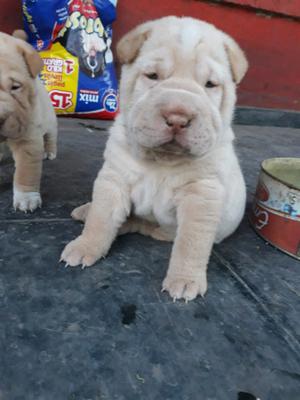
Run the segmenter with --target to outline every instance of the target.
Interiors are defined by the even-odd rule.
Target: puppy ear
[[[118,43],[116,48],[118,60],[119,60],[121,64],[126,64],[130,63],[134,61],[138,54],[140,49],[145,41],[149,36],[152,29],[152,22],[147,22],[135,28],[127,33]]]
[[[20,39],[24,41],[27,41],[28,36],[27,35],[25,31],[21,29],[17,29],[19,30],[15,30],[12,35],[14,37]]]
[[[237,84],[239,84],[245,75],[248,69],[248,62],[246,57],[243,51],[237,43],[230,37],[226,35],[225,44],[225,49],[229,60],[233,81]]]
[[[39,74],[43,67],[43,61],[39,55],[39,53],[29,44],[23,40],[19,38],[16,38],[16,44],[19,51],[22,55],[23,56],[26,63],[31,76],[34,78]]]

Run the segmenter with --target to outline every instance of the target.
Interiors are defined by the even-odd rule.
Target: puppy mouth
[[[158,146],[154,147],[153,146],[153,150],[159,153],[171,154],[176,155],[188,155],[190,154],[190,150],[185,146],[179,143],[176,137],[174,137],[174,138]]]

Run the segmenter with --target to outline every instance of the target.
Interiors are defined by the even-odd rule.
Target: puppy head
[[[241,81],[247,70],[247,61],[241,49],[234,40],[210,24],[190,18],[167,17],[143,24],[127,34],[119,43],[117,47],[118,58],[123,65],[120,87],[121,112],[126,126],[129,140],[133,148],[143,152],[155,151],[159,153],[188,154],[198,157],[202,156],[214,148],[219,141],[231,140],[233,137],[224,137],[230,133],[229,127],[231,123],[236,97],[235,93],[236,85]]]
[[[28,44],[24,40],[27,36],[20,31],[16,31],[16,37],[14,37],[0,32],[0,136],[13,139],[21,137],[26,130],[29,121],[32,116],[32,107],[34,102],[35,78],[42,69],[43,63],[37,52]]]

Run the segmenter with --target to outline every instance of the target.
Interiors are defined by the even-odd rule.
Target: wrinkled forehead
[[[0,51],[0,70],[3,74],[12,73],[16,73],[23,74],[27,72],[27,69],[26,64],[23,57],[18,53],[11,53],[8,57],[7,54]]]
[[[24,59],[21,57],[13,57],[13,59],[8,58],[3,56],[0,51],[0,89],[7,88],[11,82],[16,81],[23,83],[27,81],[29,77],[29,73],[26,66]]]
[[[22,55],[18,50],[15,41],[11,36],[1,33],[0,34],[0,87],[6,87],[8,83],[13,80],[20,81],[26,80],[29,76],[28,70],[24,59]]]
[[[150,72],[151,69],[165,70],[167,72],[171,72],[175,70],[185,72],[196,69],[204,72],[215,71],[218,75],[224,73],[224,66],[229,67],[228,61],[222,37],[218,31],[213,29],[202,29],[195,25],[191,24],[180,29],[180,26],[172,24],[167,30],[158,27],[158,29],[153,31],[151,35],[144,45],[137,61],[138,65],[143,69]]]

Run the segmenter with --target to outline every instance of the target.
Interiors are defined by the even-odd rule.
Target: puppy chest
[[[162,225],[174,225],[176,221],[176,217],[175,206],[173,200],[173,193],[166,181],[158,181],[157,179],[149,177],[145,177],[135,184],[131,193],[131,199],[133,207],[133,213],[138,216],[151,221],[155,221]]]

